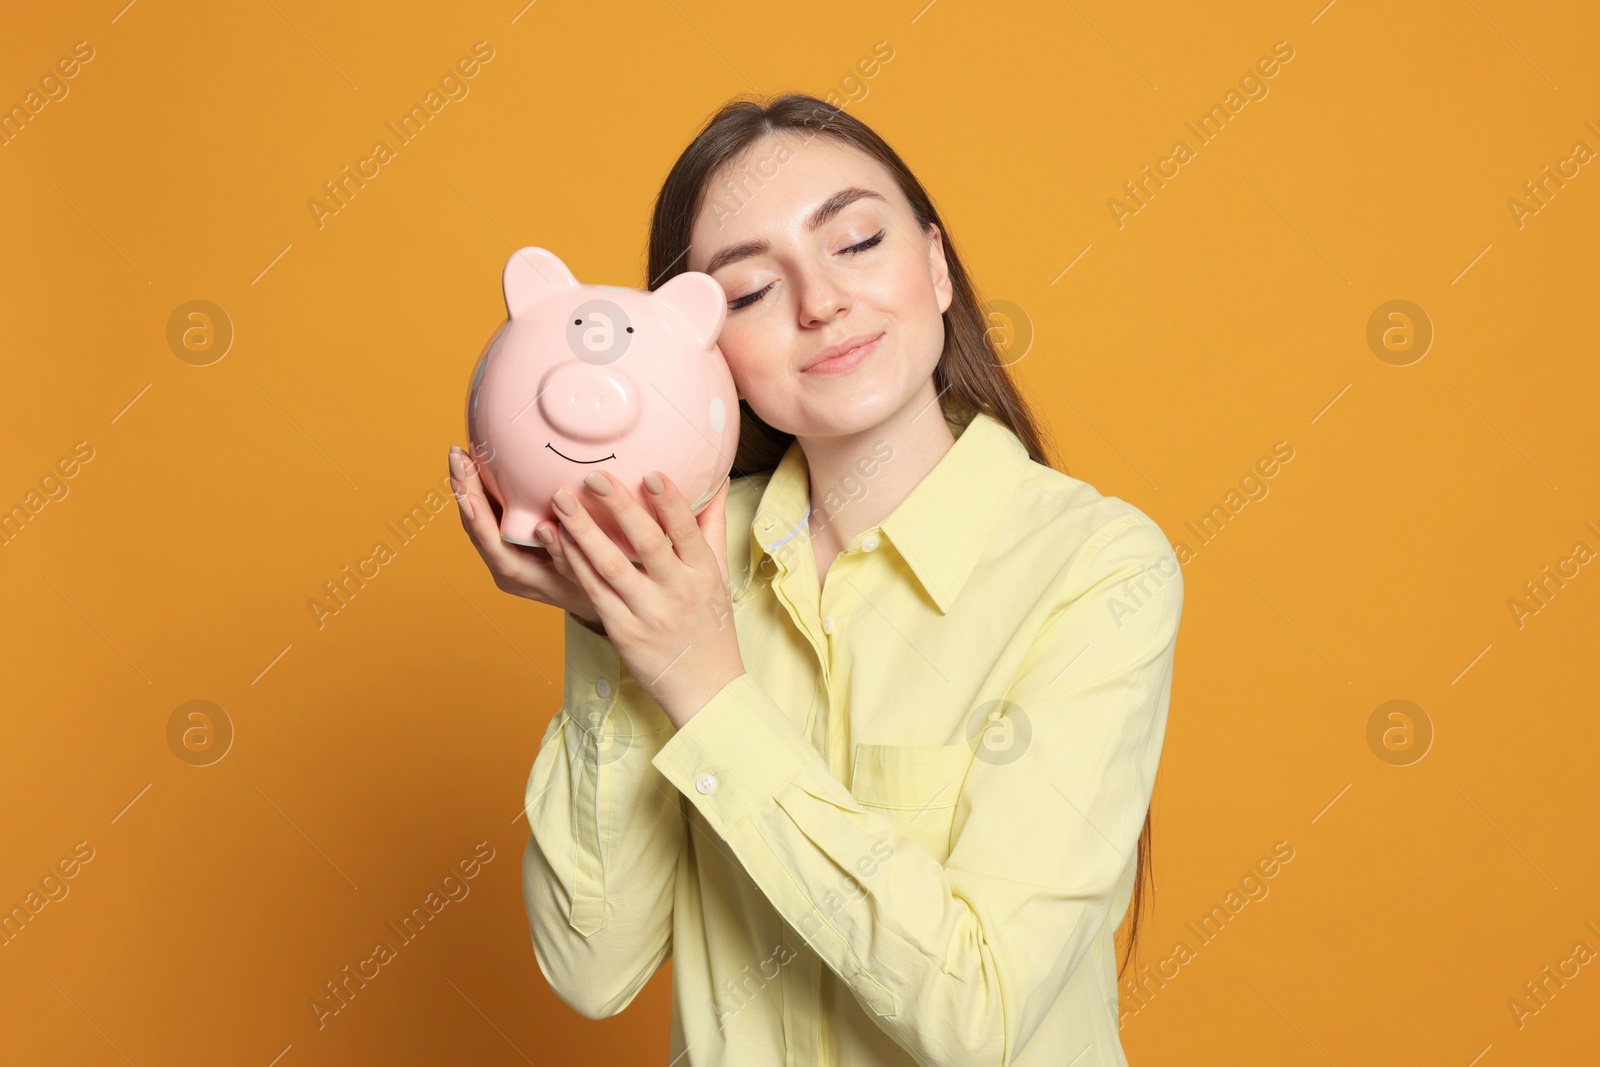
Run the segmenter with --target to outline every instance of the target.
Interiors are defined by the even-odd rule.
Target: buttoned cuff
[[[670,727],[670,721],[656,702],[628,671],[611,640],[591,630],[569,612],[564,612],[565,668],[563,690],[564,710],[588,735],[598,734],[596,740],[653,734]],[[611,714],[620,702],[624,711],[619,714]]]
[[[730,682],[667,740],[651,761],[661,774],[682,792],[722,836],[765,804],[821,756],[802,733],[747,671]]]

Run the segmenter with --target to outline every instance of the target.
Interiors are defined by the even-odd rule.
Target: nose
[[[639,390],[630,377],[615,364],[597,366],[569,360],[552,368],[541,384],[538,402],[540,414],[551,427],[571,440],[593,442],[614,440],[632,429],[640,417],[641,409]]]
[[[797,287],[800,291],[799,312],[802,321],[808,325],[820,324],[834,319],[841,309],[846,309],[852,304],[848,291],[831,276],[826,268],[821,267],[801,272],[797,277]]]

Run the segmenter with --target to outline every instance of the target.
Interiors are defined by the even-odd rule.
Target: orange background
[[[1600,1055],[1600,964],[1590,961],[1519,1024],[1507,1002],[1584,944],[1600,953],[1594,653],[1600,568],[1588,562],[1520,626],[1508,603],[1581,542],[1600,550],[1594,325],[1600,165],[1591,161],[1521,227],[1507,202],[1582,142],[1600,150],[1595,11],[1579,3],[1265,4],[828,3],[792,11],[730,3],[330,5],[291,0],[233,6],[111,2],[3,16],[0,103],[18,103],[82,39],[94,56],[1,152],[1,508],[24,503],[80,441],[93,455],[0,551],[4,596],[1,905],[18,904],[82,840],[94,854],[0,953],[0,1031],[6,1063],[663,1063],[670,1015],[666,969],[621,1017],[590,1023],[560,1004],[537,971],[520,898],[522,788],[561,689],[558,614],[496,590],[449,504],[401,546],[386,527],[442,487],[472,364],[504,314],[499,271],[515,246],[554,248],[584,281],[641,286],[649,207],[667,168],[711,109],[740,91],[833,93],[892,142],[931,191],[986,297],[1010,302],[1016,369],[1074,475],[1138,505],[1193,551],[1155,819],[1156,894],[1139,961],[1153,968],[1183,939],[1194,955],[1142,1002],[1123,997],[1132,1063],[1511,1065],[1592,1062]],[[494,51],[454,100],[320,229],[307,205],[481,39]],[[482,841],[495,857],[323,1030],[309,1005]],[[1424,358],[1399,367],[1368,346],[1368,317],[1396,298],[1419,305],[1436,334]],[[191,766],[168,745],[168,720],[192,699],[219,705],[236,734],[219,762]],[[1199,147],[1186,129],[1281,40],[1295,52],[1212,143]],[[218,304],[236,334],[223,358],[168,345],[168,319],[191,299]],[[1294,855],[1207,945],[1188,931],[1282,840]],[[1282,440],[1294,456],[1204,545],[1189,530]],[[1107,202],[1183,137],[1196,155],[1120,229]],[[1434,734],[1425,755],[1368,743],[1368,720],[1389,700],[1412,701]],[[396,553],[321,629],[307,604],[383,538]],[[851,73],[881,40],[894,52],[868,79]]]

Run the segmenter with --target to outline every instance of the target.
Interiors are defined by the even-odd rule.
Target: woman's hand
[[[588,595],[580,588],[562,549],[572,543],[559,537],[553,523],[541,523],[535,533],[547,546],[543,549],[510,544],[499,536],[499,522],[503,509],[487,495],[479,477],[476,462],[457,446],[451,446],[448,462],[462,523],[493,576],[496,586],[503,591],[558,607],[576,616],[592,629],[601,633],[599,616]]]
[[[725,505],[728,481],[697,517],[677,487],[656,471],[643,480],[656,513],[653,517],[621,483],[605,471],[594,471],[584,483],[592,499],[611,514],[642,563],[635,566],[596,523],[585,505],[570,490],[560,489],[553,498],[559,521],[575,542],[564,545],[566,557],[581,589],[593,604],[622,661],[679,728],[726,685],[745,672],[734,626],[727,567]]]

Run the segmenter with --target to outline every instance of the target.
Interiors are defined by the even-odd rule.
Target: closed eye
[[[857,244],[841,250],[840,254],[856,255],[879,245],[886,235],[886,230],[881,230],[875,235]],[[761,299],[774,283],[770,283],[759,291],[736,299],[729,307],[729,311],[735,311],[751,305]]]
[[[880,230],[876,235],[841,251],[853,254],[872,248],[879,244],[884,239],[886,231]]]

